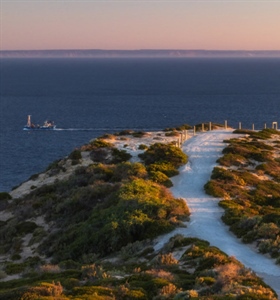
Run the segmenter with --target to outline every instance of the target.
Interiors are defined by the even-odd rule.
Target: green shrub
[[[124,150],[120,150],[116,148],[113,148],[112,151],[112,156],[113,156],[110,162],[111,163],[115,164],[118,163],[127,161],[132,157],[131,154],[128,153]]]
[[[165,136],[170,137],[179,137],[180,135],[180,133],[176,131],[169,131],[171,132],[167,132],[166,131]]]
[[[204,189],[207,194],[212,196],[215,197],[222,198],[227,194],[223,187],[223,185],[216,182],[217,181],[210,180],[204,185]]]
[[[274,223],[280,227],[280,211],[278,212],[266,214],[267,215],[263,216],[262,221],[265,223]]]
[[[56,160],[49,164],[46,170],[47,171],[54,170],[58,169],[59,170],[61,169],[60,164],[60,163],[62,160],[60,159],[58,160]],[[39,176],[39,174],[34,174],[32,178],[32,180],[36,180]]]
[[[74,160],[78,160],[82,158],[81,151],[77,149],[74,150],[74,152],[73,150],[69,156],[69,159]]]
[[[116,136],[113,134],[105,133],[105,134],[99,137],[99,139],[103,140],[101,139],[107,139],[114,140]]]
[[[142,131],[137,131],[139,132],[133,132],[132,135],[134,137],[141,138],[145,136],[146,134],[146,133]]]
[[[146,246],[149,245],[149,240],[144,240],[142,241],[136,241],[132,243],[130,243],[121,248],[120,252],[122,259],[125,259],[132,258],[139,255],[140,256],[139,254],[143,255],[143,252],[146,251],[149,253],[151,252],[151,248]]]
[[[242,155],[230,153],[227,153],[222,157],[217,160],[217,161],[220,165],[228,167],[233,166],[240,166],[244,165],[247,161]]]
[[[270,153],[264,146],[261,148],[257,147],[261,144],[253,141],[242,141],[230,140],[230,145],[223,150],[223,154],[233,154],[237,155],[242,156],[247,159],[255,160],[259,162],[264,162],[264,161],[272,159],[272,157]]]
[[[71,165],[74,166],[79,164],[82,162],[79,160],[72,160]]]
[[[252,140],[250,143],[250,145],[252,145],[258,148],[258,149],[265,150],[270,150],[268,151],[274,150],[274,147],[263,142],[256,140]]]
[[[243,171],[242,173],[242,171],[238,173],[239,177],[245,182],[245,185],[250,186],[255,186],[253,187],[257,186],[257,185],[260,181],[260,179],[258,177],[251,173],[247,171]]]
[[[149,172],[156,172],[158,171],[164,173],[167,177],[171,177],[175,176],[179,174],[179,171],[170,163],[153,163],[155,164],[150,164],[147,169],[148,169]]]
[[[17,253],[16,253],[11,256],[11,260],[16,261],[16,260],[20,260],[21,259],[21,255]]]
[[[273,181],[267,180],[265,181],[261,181],[257,184],[256,189],[251,192],[254,202],[263,205],[263,204],[270,205],[274,207],[280,207],[280,184]]]
[[[151,171],[149,174],[150,179],[155,182],[163,185],[169,188],[173,186],[172,181],[163,173],[159,171]]]
[[[5,271],[8,275],[12,275],[21,273],[25,270],[26,266],[24,263],[8,263],[5,267]]]
[[[222,180],[228,182],[226,181],[234,182],[236,178],[236,177],[232,171],[230,170],[218,167],[215,167],[212,172],[211,179]]]
[[[111,148],[105,147],[101,147],[97,148],[94,148],[90,153],[90,158],[95,162],[110,164],[114,164],[122,162],[128,161],[132,156],[124,150],[120,150],[116,148],[110,147]]]
[[[43,227],[38,227],[33,231],[33,235],[29,243],[29,245],[30,245],[41,242],[43,238],[47,235],[47,233],[44,229]]]
[[[252,132],[250,135],[251,138],[266,139],[267,139],[271,138],[272,134],[278,135],[280,134],[278,130],[271,129],[267,128],[268,129],[263,129],[262,131],[256,132]]]
[[[140,144],[138,147],[139,150],[144,150],[148,149],[148,146],[144,144]]]
[[[61,296],[63,292],[63,288],[60,283],[60,282],[55,283],[41,282],[40,284],[34,287],[30,287],[22,296],[21,299],[43,299],[46,297],[50,298],[48,297],[55,298]]]
[[[83,145],[80,149],[80,151],[90,151],[95,150],[101,148],[112,148],[113,146],[113,144],[106,141],[101,138],[91,141],[89,144]]]
[[[38,227],[36,223],[29,221],[24,221],[26,222],[22,222],[17,225],[16,226],[17,233],[21,235],[31,233]]]
[[[101,163],[107,163],[111,160],[109,158],[110,154],[110,151],[106,148],[101,147],[99,148],[94,148],[90,153],[90,157],[94,162]]]
[[[3,201],[12,199],[11,195],[9,193],[5,192],[0,192],[0,201]]]
[[[280,163],[276,160],[272,161],[269,161],[259,165],[256,168],[256,170],[260,170],[265,172],[264,173],[272,177],[277,181],[279,182],[280,180]]]
[[[254,131],[246,129],[237,129],[233,131],[233,133],[238,134],[249,134],[254,133]]]
[[[113,146],[112,144],[101,139],[96,139],[91,143],[91,147],[92,146],[96,148],[109,148]]]
[[[135,131],[131,130],[124,130],[120,131],[117,135],[121,136],[126,135],[130,135]]]
[[[166,128],[165,127],[164,131],[174,131],[176,130],[181,131],[185,130],[192,129],[192,126],[191,126],[187,124],[184,124],[182,125],[174,127]]]
[[[187,163],[187,155],[182,152],[182,150],[175,146],[171,144],[168,144],[156,143],[152,145],[143,153],[138,155],[140,158],[144,160],[145,164],[148,165],[156,163],[167,163],[171,164],[176,168],[177,168]]]
[[[1,280],[7,277],[6,271],[5,273],[3,270],[0,270],[0,280]],[[1,293],[0,296],[1,298]]]
[[[85,286],[83,287],[74,287],[71,294],[73,296],[80,299],[84,299],[82,298],[79,298],[84,295],[88,296],[85,299],[93,299],[91,300],[98,299],[105,299],[103,300],[110,299],[115,299],[115,298],[112,294],[112,289],[107,287],[97,286]],[[90,298],[91,296],[95,297],[97,298]]]
[[[140,163],[136,163],[125,162],[117,164],[113,172],[112,181],[132,180],[137,177],[140,178],[147,178],[147,171],[144,165]]]
[[[209,286],[213,285],[216,281],[216,279],[212,277],[200,277],[201,282],[199,283],[206,284],[208,286]]]
[[[192,126],[187,124],[182,124],[184,125],[177,126],[176,129],[177,130],[181,131],[185,130],[192,129]]]

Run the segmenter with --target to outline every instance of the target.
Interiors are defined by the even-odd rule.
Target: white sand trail
[[[204,184],[210,179],[211,173],[215,165],[217,165],[216,161],[222,154],[222,150],[226,145],[223,140],[235,137],[230,131],[223,130],[213,131],[200,134],[188,140],[183,146],[183,151],[189,155],[189,163],[180,169],[180,174],[172,179],[174,185],[171,190],[175,197],[187,199],[186,200],[191,212],[191,217],[187,228],[180,228],[161,238],[155,248],[158,249],[173,236],[178,233],[183,235],[197,237],[209,241],[211,245],[216,246],[229,255],[235,257],[247,267],[251,269],[276,291],[280,296],[280,267],[275,264],[274,260],[268,258],[258,253],[247,245],[244,244],[231,233],[221,220],[223,209],[218,206],[218,199],[205,194],[204,189]]]

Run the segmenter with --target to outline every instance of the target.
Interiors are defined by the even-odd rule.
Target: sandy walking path
[[[183,235],[197,237],[209,241],[211,245],[214,245],[229,255],[235,257],[247,267],[254,271],[280,295],[280,267],[276,265],[274,261],[258,253],[247,245],[244,244],[231,233],[226,225],[220,220],[224,210],[218,206],[218,199],[212,197],[205,194],[204,189],[204,184],[210,179],[211,173],[215,165],[217,165],[216,161],[222,154],[222,150],[226,145],[223,140],[237,137],[227,130],[221,130],[217,131],[213,131],[200,134],[188,140],[183,146],[183,151],[189,155],[189,163],[180,169],[180,174],[172,179],[174,185],[171,190],[175,197],[186,199],[191,212],[191,217],[187,228],[179,228],[162,238],[156,246],[158,249],[173,236],[178,233]]]

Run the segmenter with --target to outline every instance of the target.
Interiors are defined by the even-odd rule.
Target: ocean
[[[179,58],[162,59],[157,58],[143,59],[130,58],[116,59],[76,59],[72,58],[58,59],[18,59],[1,59],[0,70],[0,118],[0,191],[8,191],[27,179],[33,174],[41,172],[54,160],[62,158],[76,148],[103,134],[128,129],[151,131],[186,124],[193,125],[204,122],[224,123],[226,119],[229,126],[237,128],[240,121],[243,128],[249,128],[262,129],[265,123],[270,127],[273,122],[280,122],[280,59],[274,58],[203,59]],[[27,123],[27,115],[32,115],[32,122],[42,124],[46,119],[55,121],[58,130],[50,131],[22,131],[23,126]]]

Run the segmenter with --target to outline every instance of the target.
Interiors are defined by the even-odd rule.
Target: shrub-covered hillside
[[[273,130],[267,129],[259,132],[248,132],[247,137],[226,141],[230,144],[223,150],[224,156],[217,160],[221,166],[214,168],[211,179],[205,186],[206,192],[213,196],[222,198],[220,205],[226,210],[222,218],[225,223],[230,226],[231,230],[246,243],[255,243],[261,253],[268,253],[280,263],[280,165],[280,132]]]
[[[180,220],[186,220],[189,214],[188,208],[183,200],[175,199],[166,187],[162,186],[154,172],[149,172],[144,164],[126,162],[131,156],[123,150],[119,150],[103,140],[96,140],[89,145],[81,147],[85,151],[91,151],[89,156],[93,159],[91,164],[87,166],[76,167],[74,173],[68,178],[33,190],[26,196],[9,202],[5,198],[6,210],[13,212],[13,216],[6,221],[1,223],[0,231],[1,253],[9,253],[14,257],[20,257],[26,235],[32,235],[29,242],[39,254],[50,258],[56,262],[67,259],[80,260],[85,256],[102,257],[120,249],[129,243],[155,237],[160,234],[170,231],[180,224]],[[165,145],[166,159],[170,161],[167,169],[175,170],[180,165],[186,162],[186,156],[180,149],[170,145]],[[75,150],[69,157],[75,165],[79,165],[79,161],[82,157],[79,150]],[[43,226],[38,225],[34,220],[42,217],[44,218]],[[161,161],[155,157],[154,163],[161,166]],[[156,172],[165,176],[165,180],[170,180],[162,171]],[[57,165],[51,167],[56,169]]]
[[[7,193],[0,193],[0,211],[1,215],[0,230],[0,300],[74,299],[85,300],[113,299],[118,300],[129,299],[241,299],[276,299],[276,294],[257,276],[233,258],[213,247],[206,241],[178,236],[174,237],[159,250],[155,250],[154,238],[173,229],[177,226],[184,226],[189,216],[189,210],[184,200],[174,198],[167,187],[172,185],[170,177],[178,174],[178,167],[186,163],[188,158],[180,149],[169,143],[154,143],[145,145],[143,140],[137,149],[141,154],[132,159],[127,146],[116,148],[113,142],[116,137],[107,136],[93,141],[75,150],[66,158],[51,164],[44,174],[36,174],[21,186],[12,191],[11,195],[23,194],[20,198],[12,197]],[[147,134],[140,132],[135,133],[127,132],[135,138],[141,139]],[[127,133],[121,133],[117,139],[128,142]]]

